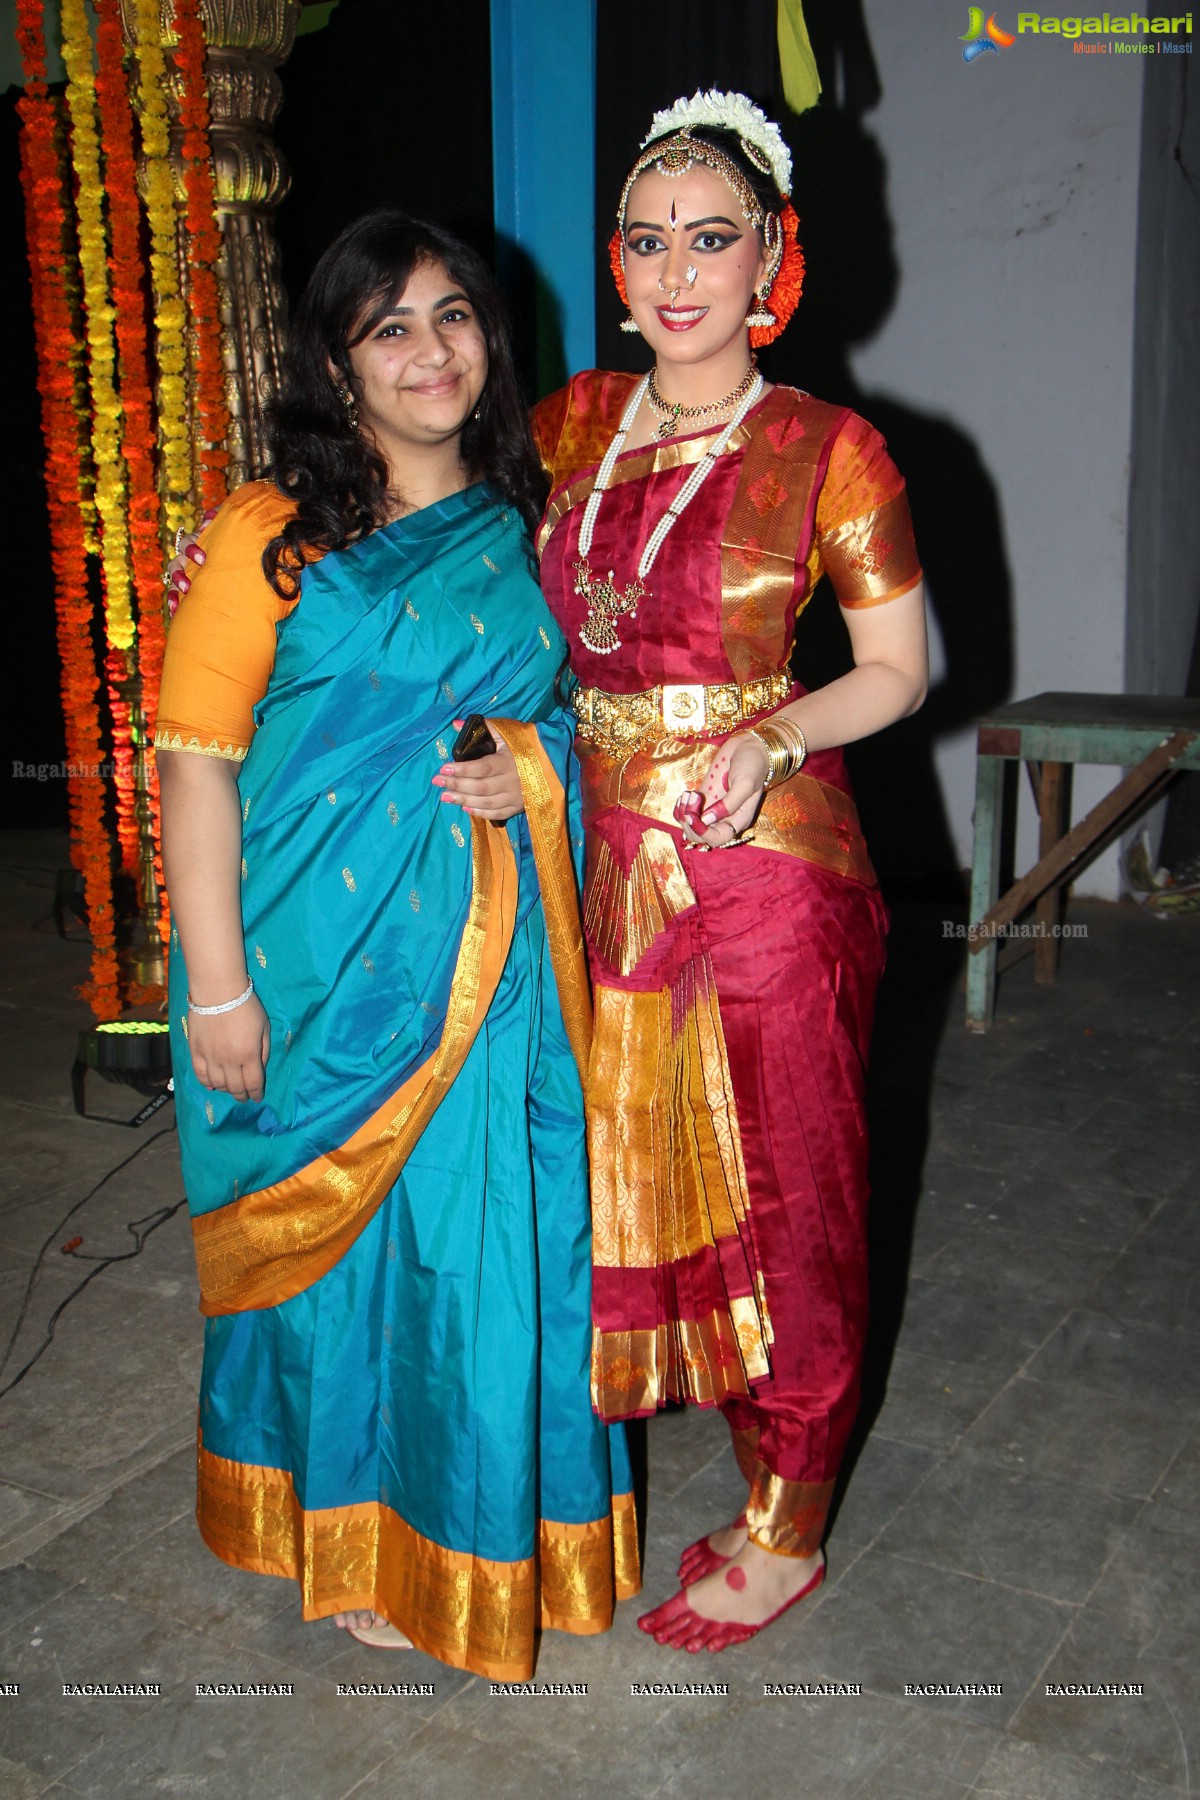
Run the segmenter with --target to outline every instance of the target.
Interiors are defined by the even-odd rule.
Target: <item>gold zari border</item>
[[[230,744],[221,744],[213,738],[204,744],[196,734],[185,740],[182,733],[163,728],[154,733],[153,747],[156,752],[160,750],[197,754],[240,763],[245,760],[249,747]]]
[[[502,719],[491,721],[514,755],[521,784],[560,1005],[582,1085],[586,1082],[592,1031],[592,1006],[575,871],[571,856],[565,792],[533,725]]]
[[[411,1638],[417,1648],[446,1663],[495,1680],[524,1680],[533,1672],[535,1631],[549,1627],[577,1635],[595,1635],[611,1627],[615,1600],[636,1594],[641,1584],[633,1495],[613,1496],[611,1517],[580,1524],[541,1520],[538,1555],[508,1563],[449,1550],[417,1532],[389,1507],[374,1502],[305,1512],[287,1471],[239,1463],[214,1455],[199,1444],[197,1514],[202,1537],[215,1554],[237,1568],[294,1579],[300,1584],[303,1618],[313,1621],[343,1610],[375,1610],[391,1620]]]
[[[699,463],[708,452],[715,437],[725,430],[726,426],[716,426],[713,430],[667,442],[656,442],[619,457],[609,480],[610,489],[650,475]],[[600,459],[607,444],[607,439],[599,448],[595,465],[552,491],[537,539],[536,548],[539,559],[555,529],[566,513],[589,498],[594,487]],[[730,435],[724,455],[746,448],[751,440],[751,428],[745,422]]]
[[[517,903],[516,858],[506,833],[472,818],[473,887],[469,911],[451,987],[443,1033],[437,1049],[344,1145],[319,1157],[292,1176],[191,1221],[205,1315],[271,1307],[312,1285],[339,1261],[382,1203],[418,1138],[458,1072],[492,1001],[511,944]]]
[[[717,1304],[704,1318],[664,1318],[653,1327],[612,1330],[598,1323],[593,1333],[592,1382],[594,1404],[603,1418],[616,1419],[652,1411],[670,1399],[712,1405],[749,1392],[750,1383],[768,1374],[772,1329],[758,1268],[738,1120],[716,993],[706,964],[688,970],[674,991],[636,992],[598,986],[588,1114],[589,1159],[592,1167],[593,1258],[598,1274],[631,1272],[641,1288],[650,1272],[700,1258],[718,1287]]]
[[[516,860],[507,832],[476,818],[471,820],[473,880],[471,902],[454,973],[442,1037],[435,1051],[342,1146],[317,1158],[292,1176],[191,1221],[205,1315],[273,1306],[312,1285],[341,1259],[386,1196],[417,1140],[460,1069],[495,994],[512,939],[517,903]],[[564,792],[532,725],[503,720],[498,727],[517,759],[546,919],[548,939],[564,1021],[581,1080],[585,1078],[590,1047],[591,1010],[574,874],[563,820]]]
[[[754,847],[794,856],[873,887],[877,884],[852,798],[841,790],[802,771],[768,792],[753,827]],[[704,741],[684,742],[674,739],[650,750],[613,756],[596,746],[578,745],[584,773],[585,823],[589,824],[608,809],[619,806],[646,819],[675,827],[674,809],[683,788],[699,788],[712,756],[711,746]],[[589,877],[588,902],[591,906],[591,881]]]
[[[752,1301],[733,1300],[727,1313],[714,1312],[704,1319],[667,1321],[652,1328],[628,1331],[593,1331],[592,1401],[600,1416],[611,1421],[649,1415],[671,1402],[683,1402],[715,1408],[731,1397],[750,1395],[750,1383],[770,1375],[758,1321],[753,1321],[759,1345],[759,1355],[747,1361],[748,1346],[741,1343],[742,1324],[749,1324]]]

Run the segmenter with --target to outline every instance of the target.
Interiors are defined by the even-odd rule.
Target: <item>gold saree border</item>
[[[193,734],[185,739],[181,731],[160,727],[155,733],[152,746],[155,751],[196,754],[239,763],[244,761],[248,753],[248,747],[227,742],[223,744],[213,737],[204,743],[198,735]]]
[[[755,848],[793,856],[874,887],[876,882],[853,799],[840,789],[802,771],[768,792],[753,828]],[[713,754],[710,740],[674,740],[623,757],[577,739],[577,750],[584,773],[584,825],[590,825],[608,809],[617,807],[674,828],[674,807],[682,789],[699,787]],[[589,875],[588,902],[590,907],[593,877]]]
[[[669,1403],[685,1403],[716,1409],[730,1398],[753,1398],[750,1383],[771,1373],[764,1354],[760,1364],[748,1364],[750,1332],[762,1343],[761,1324],[750,1316],[755,1301],[733,1299],[727,1312],[714,1312],[702,1319],[664,1322],[645,1329],[610,1331],[594,1328],[592,1360],[593,1405],[601,1418],[610,1423],[652,1415]]]
[[[787,667],[791,651],[788,612],[796,598],[798,612],[811,596],[814,581],[809,570],[797,595],[797,577],[805,568],[814,537],[817,503],[834,442],[850,412],[784,387],[775,387],[762,405],[742,463],[734,497],[723,531],[721,550],[721,640],[733,677],[741,683]]]
[[[595,1409],[607,1420],[643,1415],[674,1399],[715,1406],[730,1395],[748,1395],[751,1383],[769,1374],[773,1334],[758,1260],[736,1106],[715,985],[705,962],[671,987],[652,992],[596,987],[596,1029],[588,1095],[588,1144],[592,1173],[593,1261],[596,1271],[634,1277],[703,1258],[719,1288],[711,1310],[701,1318],[662,1318],[652,1327],[610,1329],[604,1314],[609,1303],[594,1292],[592,1386]],[[668,1142],[681,1152],[667,1160],[662,1151]]]
[[[509,1563],[453,1551],[420,1534],[386,1504],[366,1503],[309,1511],[301,1507],[288,1471],[232,1461],[209,1451],[198,1442],[197,1520],[204,1542],[225,1562],[250,1571],[293,1579],[300,1584],[303,1618],[313,1621],[344,1610],[375,1610],[392,1620],[421,1650],[447,1664],[495,1680],[526,1680],[533,1671],[536,1631],[553,1628],[574,1635],[596,1635],[611,1627],[615,1601],[635,1595],[641,1584],[633,1495],[614,1496],[610,1516],[580,1524],[541,1520],[537,1555]]]
[[[491,722],[514,756],[522,790],[559,1000],[569,1041],[582,1084],[586,1084],[592,1033],[592,1005],[575,870],[571,854],[564,788],[547,755],[534,725],[500,718]]]
[[[659,472],[695,466],[706,456],[714,441],[727,428],[723,425],[688,437],[643,446],[618,458],[609,482],[610,489]],[[540,558],[554,531],[567,513],[588,499],[594,487],[600,461],[611,437],[611,431],[604,438],[595,457],[596,466],[565,482],[552,492],[536,541],[537,554]],[[741,451],[752,441],[751,427],[743,422],[730,436],[723,454]]]
[[[512,940],[517,900],[516,856],[506,832],[472,818],[472,894],[452,982],[442,1035],[436,1050],[342,1146],[320,1156],[290,1177],[191,1221],[201,1289],[201,1313],[210,1316],[274,1306],[313,1285],[339,1261],[376,1212],[463,1063],[494,996]]]

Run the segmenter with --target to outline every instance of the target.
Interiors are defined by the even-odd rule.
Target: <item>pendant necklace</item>
[[[578,540],[579,557],[572,565],[575,572],[574,593],[585,600],[589,611],[577,634],[587,650],[604,656],[621,647],[614,621],[621,616],[636,617],[638,603],[647,596],[644,582],[668,533],[699,491],[740,424],[759,398],[765,380],[753,365],[733,415],[714,445],[705,451],[674,500],[652,530],[637,565],[637,578],[620,591],[615,584],[614,571],[610,569],[606,579],[598,578],[591,569],[589,558],[596,520],[614,468],[637,413],[653,382],[649,373],[636,388],[603,459],[586,506]],[[717,403],[715,410],[729,404],[729,400]]]
[[[757,369],[757,359],[753,354],[744,376],[732,392],[722,399],[700,406],[687,406],[666,401],[661,395],[654,378],[655,371],[651,371],[647,393],[648,404],[661,421],[657,429],[657,436],[662,441],[678,434],[681,429],[698,428],[717,423],[721,414],[741,401],[751,389]]]

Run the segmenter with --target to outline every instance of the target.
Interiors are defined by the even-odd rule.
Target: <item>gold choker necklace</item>
[[[679,430],[691,425],[697,428],[716,423],[722,414],[745,398],[754,383],[757,370],[757,359],[752,355],[747,370],[738,385],[724,398],[704,405],[690,406],[668,402],[661,396],[655,381],[656,369],[648,378],[647,397],[650,407],[661,421],[656,434],[659,439],[664,440],[678,434]]]

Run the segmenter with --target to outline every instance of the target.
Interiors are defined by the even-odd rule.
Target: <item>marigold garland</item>
[[[153,717],[157,709],[165,639],[162,575],[163,548],[159,528],[160,507],[155,466],[156,421],[148,358],[149,351],[131,98],[124,68],[124,49],[118,0],[97,0],[96,90],[105,156],[105,172],[111,239],[111,272],[124,426],[123,448],[129,478],[128,527],[133,582],[137,600],[137,656],[141,713]],[[156,845],[159,841],[159,801],[157,767],[150,757],[147,779]],[[131,722],[131,737],[135,742],[142,724]]]
[[[75,770],[102,765],[96,674],[91,648],[86,539],[81,500],[81,448],[75,402],[75,360],[71,353],[79,337],[69,302],[66,185],[56,146],[57,120],[47,90],[42,0],[17,0],[17,34],[26,80],[18,108],[22,122],[22,169],[25,186],[29,251],[34,296],[38,378],[46,452],[47,492],[68,757]],[[83,991],[98,1018],[114,1017],[119,1008],[110,847],[102,807],[91,784],[77,774],[68,784],[73,862],[83,875],[92,947],[91,977]]]
[[[121,443],[122,406],[115,385],[114,311],[109,293],[106,233],[102,206],[103,184],[98,133],[96,129],[92,42],[84,0],[61,0],[62,48],[67,75],[66,95],[71,125],[71,154],[77,182],[76,197],[91,387],[93,451],[96,463],[96,502],[101,524],[107,634],[110,644],[124,651],[134,643],[125,512],[126,478]]]
[[[176,211],[174,181],[168,155],[169,143],[166,98],[166,62],[162,44],[158,0],[135,0],[134,9],[138,74],[138,105],[144,166],[144,194],[151,238],[150,265],[155,302],[157,385],[162,467],[163,539],[169,542],[180,526],[192,523],[194,515],[190,494],[193,483],[189,424],[185,335],[186,311],[179,289],[176,255]]]
[[[95,499],[100,525],[100,551],[107,644],[106,669],[113,734],[113,755],[118,839],[124,868],[135,874],[138,860],[129,687],[135,665],[128,530],[126,516],[127,482],[122,443],[122,405],[116,390],[115,316],[110,294],[100,146],[97,129],[91,31],[83,0],[61,0],[62,53],[67,75],[66,97],[71,127],[71,158],[75,174],[79,264],[82,272],[92,419],[92,447],[96,473]]]
[[[759,348],[772,342],[782,333],[795,311],[802,293],[805,270],[803,250],[798,240],[799,219],[790,201],[786,201],[780,214],[780,227],[783,233],[784,249],[780,267],[769,291],[766,303],[776,322],[769,327],[750,327],[749,340],[752,347]],[[611,236],[608,246],[610,266],[621,302],[628,307],[623,258],[623,234],[619,226]]]
[[[220,299],[216,268],[221,252],[221,238],[215,215],[215,193],[209,134],[210,119],[205,73],[205,42],[198,0],[175,0],[174,21],[177,44],[174,58],[181,77],[180,114],[185,195],[189,308],[195,345],[196,412],[199,429],[199,490],[203,508],[219,505],[227,493],[226,471],[229,459],[225,444],[230,425],[220,341]]]
[[[793,315],[801,297],[805,271],[805,261],[798,237],[799,219],[790,201],[786,201],[780,215],[780,228],[783,234],[784,249],[780,266],[766,298],[767,309],[774,315],[775,324],[765,327],[751,327],[749,336],[752,347],[758,348],[773,342],[783,331]]]

